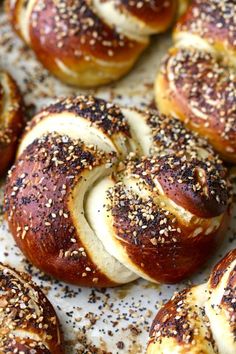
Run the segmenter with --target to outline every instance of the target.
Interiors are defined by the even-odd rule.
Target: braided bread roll
[[[21,96],[17,86],[15,82],[7,72],[0,71],[0,177],[4,174],[9,167],[14,158],[17,146],[17,140],[23,126],[23,112],[22,107],[23,105]]]
[[[236,2],[231,0],[217,1],[193,0],[185,14],[179,21],[174,32],[175,47],[170,49],[162,64],[160,71],[157,76],[155,86],[155,95],[157,104],[161,112],[167,114],[172,114],[180,119],[191,129],[206,137],[223,159],[230,162],[236,163],[236,105],[236,78],[235,71],[228,66],[229,61],[235,61],[236,35]]]
[[[30,281],[30,277],[24,273],[20,273],[9,267],[0,263],[0,287],[1,291],[0,298],[0,307],[1,311],[0,322],[0,349],[1,353],[8,353],[60,354],[64,353],[63,338],[57,316],[52,306],[40,289],[35,284]]]
[[[46,68],[63,81],[67,83],[84,87],[91,87],[111,82],[118,79],[130,70],[148,44],[150,34],[162,32],[169,27],[173,20],[176,8],[176,0],[161,1],[157,0],[146,1],[102,0],[77,0],[73,1],[63,0],[56,1],[48,0],[7,0],[7,10],[11,23],[20,37],[33,49],[36,55]]]
[[[152,325],[150,333],[150,339],[147,350],[147,354],[155,354],[159,353],[172,354],[182,354],[186,353],[193,354],[197,353],[214,354],[234,354],[236,351],[235,330],[236,326],[236,312],[235,308],[236,298],[236,249],[226,255],[214,268],[207,283],[184,290],[177,294],[160,309]]]
[[[71,283],[88,286],[113,286],[129,282],[140,276],[154,282],[176,282],[192,273],[206,260],[223,238],[225,228],[228,222],[230,197],[226,170],[207,142],[184,128],[180,121],[161,115],[157,112],[146,112],[128,108],[121,108],[113,104],[88,96],[80,96],[60,101],[50,106],[37,115],[28,126],[19,148],[19,156],[15,166],[11,170],[6,184],[5,203],[6,215],[10,229],[18,245],[29,260],[39,268],[55,277]]]

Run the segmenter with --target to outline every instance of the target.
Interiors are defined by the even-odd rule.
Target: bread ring
[[[30,281],[30,277],[24,273],[20,273],[9,267],[0,263],[0,285],[1,289],[0,300],[1,316],[0,339],[0,349],[1,353],[24,353],[47,354],[64,354],[63,338],[57,316],[52,306],[45,296],[37,286]]]
[[[235,104],[236,98],[236,76],[234,72],[215,59],[213,55],[207,52],[198,50],[191,48],[172,48],[164,60],[160,71],[157,77],[155,87],[156,102],[161,112],[167,114],[172,114],[180,119],[191,129],[197,132],[202,136],[206,137],[223,159],[236,163],[236,108]]]
[[[235,332],[236,324],[235,308],[236,292],[236,250],[233,250],[224,257],[214,268],[207,283],[186,289],[177,294],[160,309],[152,325],[149,344],[147,350],[147,354],[155,354],[159,353],[172,354],[182,354],[186,353],[193,354],[197,353],[214,354],[227,354],[236,352]]]
[[[20,133],[23,126],[23,105],[21,96],[15,82],[7,72],[0,71],[0,157],[1,155],[0,164],[0,177],[4,174],[9,167],[14,158],[17,146],[17,142]]]
[[[9,174],[5,194],[5,209],[9,226],[17,243],[28,259],[40,269],[62,280],[85,286],[113,286],[131,281],[140,276],[155,282],[175,282],[192,273],[206,260],[223,237],[228,218],[230,199],[230,189],[224,167],[207,142],[185,129],[182,123],[177,120],[162,116],[156,112],[146,112],[128,108],[121,108],[106,101],[89,96],[80,96],[60,101],[50,106],[37,115],[28,126],[21,143],[17,162]]]
[[[169,0],[164,2],[159,0],[145,1],[139,1],[137,6],[131,1],[112,0],[108,1],[88,0],[78,0],[74,1],[62,0],[56,2],[52,0],[30,0],[26,2],[22,0],[8,0],[7,5],[7,11],[12,24],[18,34],[34,51],[36,55],[46,68],[63,81],[70,84],[89,87],[105,84],[118,79],[129,71],[148,44],[150,33],[155,33],[165,30],[171,23],[175,14],[176,0]]]

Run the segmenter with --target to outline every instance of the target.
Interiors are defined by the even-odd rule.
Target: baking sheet
[[[76,287],[54,280],[43,274],[29,264],[15,245],[1,214],[0,219],[0,261],[14,266],[18,269],[30,272],[34,280],[45,292],[55,308],[61,321],[66,341],[66,352],[80,354],[105,354],[109,353],[116,354],[145,354],[149,328],[157,310],[165,300],[172,296],[174,292],[193,283],[197,284],[207,279],[211,268],[228,250],[236,247],[236,238],[235,227],[236,209],[234,210],[230,227],[225,237],[225,242],[200,273],[178,285],[155,285],[143,280],[139,280],[127,285],[113,289],[89,289]],[[32,116],[40,107],[54,101],[58,97],[82,93],[88,93],[120,103],[138,106],[153,105],[153,82],[162,57],[171,43],[170,35],[160,36],[153,39],[152,44],[139,61],[132,72],[125,78],[112,85],[93,90],[82,90],[64,85],[50,75],[35,59],[34,55],[13,33],[1,8],[0,9],[0,67],[8,70],[18,82],[24,95],[28,117]],[[0,212],[2,203],[2,191],[4,184],[4,179],[0,184]]]

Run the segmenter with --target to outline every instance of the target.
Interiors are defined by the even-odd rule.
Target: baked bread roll
[[[184,290],[177,294],[160,309],[152,325],[150,333],[150,339],[147,350],[147,354],[155,354],[159,353],[172,354],[182,354],[186,353],[193,354],[199,353],[212,354],[232,354],[236,352],[235,332],[236,324],[236,312],[235,308],[236,296],[236,250],[233,250],[224,257],[216,266],[213,270],[207,283]]]
[[[168,114],[172,114],[180,119],[191,129],[197,132],[202,136],[206,137],[222,158],[230,162],[236,163],[236,109],[235,105],[236,97],[236,76],[234,72],[223,64],[208,52],[192,48],[171,48],[163,62],[155,84],[155,93],[157,105],[162,113]]]
[[[30,277],[24,273],[20,273],[6,265],[0,264],[0,286],[1,290],[0,301],[1,316],[0,333],[0,349],[1,353],[15,353],[56,354],[61,354],[65,353],[63,343],[63,338],[57,316],[52,306],[40,289],[35,284],[30,281]]]
[[[56,2],[51,0],[33,0],[25,2],[21,0],[7,0],[7,10],[11,23],[20,37],[33,49],[36,55],[46,68],[63,81],[67,83],[84,87],[91,87],[108,83],[118,79],[130,70],[148,44],[150,34],[162,32],[172,23],[176,9],[176,0],[161,1],[157,0],[133,2],[134,1],[112,0],[103,1],[97,0],[83,0],[69,1],[61,0]]]
[[[6,184],[5,197],[6,216],[11,231],[18,245],[29,260],[39,268],[55,277],[71,283],[88,286],[113,286],[129,282],[140,276],[154,282],[176,282],[195,271],[201,264],[207,260],[223,237],[229,215],[230,189],[224,167],[207,142],[185,129],[182,123],[175,119],[160,115],[157,111],[146,112],[118,106],[90,96],[80,96],[60,101],[50,106],[37,115],[28,126],[22,140],[16,164],[11,170]]]
[[[209,52],[213,51],[217,55],[227,59],[229,63],[235,65],[236,63],[236,19],[235,15],[236,11],[236,4],[234,0],[210,0],[212,1],[204,0],[192,0],[188,9],[184,16],[178,22],[174,32],[174,40],[181,46],[193,47],[200,49],[204,49]]]
[[[17,146],[17,140],[23,126],[23,105],[21,96],[19,91],[15,82],[7,72],[0,71],[0,157],[0,177],[4,174],[9,167],[14,158]]]
[[[235,148],[236,120],[235,102],[236,98],[236,80],[235,71],[229,67],[235,65],[236,31],[236,1],[227,0],[219,1],[193,0],[185,13],[178,22],[174,31],[174,46],[164,60],[160,71],[157,76],[155,87],[156,102],[161,112],[167,114],[172,114],[181,120],[191,129],[206,137],[223,159],[229,162],[236,162]]]

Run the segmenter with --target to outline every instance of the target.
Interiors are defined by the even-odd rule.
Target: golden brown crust
[[[215,251],[224,238],[224,234],[228,221],[229,215],[225,214],[220,226],[215,232],[205,235],[206,230],[202,230],[196,237],[188,238],[189,234],[193,234],[196,229],[194,225],[192,228],[183,224],[172,214],[164,208],[157,207],[151,198],[143,200],[135,195],[131,195],[117,194],[122,197],[122,202],[114,203],[113,199],[112,215],[114,220],[113,226],[120,244],[124,247],[131,261],[135,264],[140,265],[146,276],[150,277],[159,283],[176,283],[194,273],[203,264],[209,259],[209,254]]]
[[[230,265],[236,258],[236,249],[235,249],[231,251],[224,257],[224,259],[215,266],[211,274],[209,281],[212,288],[216,288],[227,270]],[[232,274],[231,278],[229,282],[232,285],[231,283],[236,283],[236,279],[235,278],[236,274],[235,270]]]
[[[26,127],[26,131],[29,131],[42,120],[51,115],[52,114],[63,114],[64,112],[73,114],[76,117],[81,117],[89,121],[91,125],[95,127],[110,136],[120,133],[124,134],[124,136],[130,137],[129,127],[125,118],[121,111],[121,108],[117,105],[106,101],[100,98],[89,96],[81,95],[58,100],[56,103],[47,107],[41,111],[39,115],[29,122],[28,126]]]
[[[235,15],[236,11],[236,6],[235,1],[229,0],[217,1],[219,0],[193,0],[184,16],[178,21],[174,34],[175,40],[181,39],[181,34],[186,33],[195,35],[201,39],[203,39],[216,50],[217,54],[224,57],[225,55],[230,59],[228,60],[235,63],[236,45],[236,19]]]
[[[174,17],[177,5],[176,0],[165,1],[161,0],[143,0],[139,1],[125,0],[116,0],[116,6],[122,10],[128,11],[133,16],[137,18],[141,21],[147,24],[151,27],[156,28],[156,31],[160,32],[166,30]],[[106,0],[104,1],[110,1]]]
[[[6,171],[8,169],[14,158],[17,146],[17,142],[21,131],[23,127],[23,104],[21,95],[15,82],[10,75],[4,72],[0,72],[0,154],[1,158],[0,165],[0,176],[2,176]]]
[[[147,351],[147,354],[151,353],[152,354],[159,353],[163,348],[165,353],[170,354],[177,350],[178,353],[185,354],[194,353],[218,354],[218,352],[214,338],[210,329],[210,325],[209,320],[206,315],[204,307],[195,302],[194,286],[192,288],[184,290],[178,293],[161,308],[151,326],[149,343]]]
[[[82,59],[87,56],[91,56],[101,60],[105,60],[109,62],[122,62],[130,59],[130,54],[134,55],[139,52],[142,46],[135,42],[109,28],[105,23],[98,18],[84,0],[71,3],[60,0],[57,4],[50,0],[38,0],[35,4],[31,17],[30,34],[33,48],[37,51],[38,46],[41,47],[40,43],[44,42],[44,48],[47,53],[53,52],[55,57],[57,57],[61,60],[68,58],[72,61]],[[52,29],[49,34],[45,32],[47,26]],[[64,10],[67,5],[67,11]]]
[[[85,0],[73,2],[61,0],[56,3],[50,0],[36,0],[29,19],[29,36],[28,43],[32,48],[41,62],[54,74],[67,83],[77,85],[88,87],[104,84],[117,79],[126,73],[134,64],[140,54],[148,44],[147,40],[138,42],[116,32],[115,29],[109,28],[93,11]],[[20,0],[16,0],[12,8],[8,1],[8,11],[11,22],[18,33],[24,38],[21,26],[18,21],[19,13],[24,5]]]
[[[227,170],[222,166],[222,162],[209,155],[207,161],[202,160],[193,152],[191,157],[179,152],[171,154],[168,154],[162,157],[143,158],[132,161],[128,163],[125,173],[130,174],[137,179],[137,183],[144,183],[152,192],[156,193],[156,182],[157,180],[165,195],[177,204],[198,217],[203,218],[209,218],[218,216],[222,214],[227,210],[229,197],[229,190],[227,184]]]
[[[68,137],[53,134],[34,141],[24,152],[17,161],[17,165],[12,169],[8,179],[5,196],[5,207],[9,225],[17,243],[29,260],[39,268],[59,279],[82,286],[97,286],[101,287],[114,286],[115,284],[103,274],[92,260],[80,238],[80,231],[77,227],[72,208],[75,188],[81,179],[86,179],[87,172],[111,158],[93,148],[84,146],[80,141],[72,140]],[[35,252],[31,253],[33,248]]]
[[[152,324],[150,332],[151,342],[157,341],[162,337],[172,337],[176,339],[180,343],[189,343],[193,341],[193,330],[188,322],[188,313],[189,309],[185,304],[186,296],[190,290],[186,289],[178,293],[160,309]]]
[[[229,218],[228,202],[229,198],[225,177],[226,172],[220,163],[215,162],[205,163],[195,157],[186,162],[186,156],[167,155],[161,158],[156,157],[139,159],[128,162],[125,171],[125,182],[131,175],[135,182],[136,188],[127,189],[120,181],[108,194],[108,207],[111,211],[116,238],[126,250],[127,254],[134,264],[140,264],[146,275],[158,282],[174,283],[179,281],[196,271],[209,257],[209,253],[213,252],[223,239],[223,235]],[[186,212],[188,211],[196,215],[190,223],[186,222],[183,214],[170,207],[169,202],[174,202]],[[218,228],[211,228],[211,224],[205,222],[207,218],[212,218],[220,215],[225,215],[219,221]],[[138,187],[140,191],[149,190],[151,194],[147,197],[139,196],[135,191]],[[165,196],[159,195],[159,184]],[[206,219],[199,223],[198,217]],[[199,177],[200,171],[196,172],[198,167],[203,176]],[[203,177],[204,181],[199,182]]]
[[[33,141],[35,136],[34,133],[40,125],[45,133],[58,131],[61,135],[68,134],[75,138],[79,137],[89,145],[93,142],[94,135],[98,149],[105,149],[105,151],[116,151],[120,158],[126,156],[130,147],[131,134],[128,123],[123,114],[121,109],[118,105],[90,95],[86,96],[82,95],[71,96],[64,99],[60,99],[53,104],[45,108],[29,121],[25,129],[18,152],[18,156],[26,145]],[[85,133],[80,133],[82,128]]]
[[[0,278],[1,294],[0,298],[1,316],[0,352],[6,352],[30,354],[32,351],[37,354],[45,353],[52,354],[60,354],[64,353],[63,338],[57,316],[52,306],[40,289],[30,280],[29,276],[24,273],[20,273],[10,267],[0,264]]]
[[[21,0],[7,1],[6,7],[11,22],[16,31],[32,48],[41,62],[55,75],[67,83],[86,87],[90,87],[105,84],[118,79],[130,70],[150,41],[148,35],[140,36],[130,36],[123,30],[123,34],[117,29],[107,25],[94,11],[91,1],[83,0],[72,1],[68,0],[61,0],[56,2],[51,0],[29,0],[25,2]],[[151,26],[156,26],[156,32],[164,31],[171,23],[176,7],[176,1],[155,1],[150,2],[138,2],[138,7],[129,2],[125,2],[119,5],[127,9],[129,13],[146,22]],[[27,18],[22,22],[22,16]]]
[[[31,46],[38,57],[47,68],[63,80],[69,83],[88,87],[106,83],[114,80],[120,77],[130,69],[140,54],[145,48],[147,43],[139,43],[124,36],[111,29],[100,20],[89,7],[84,0],[71,3],[61,0],[57,4],[51,0],[43,1],[36,1],[30,20],[30,38]],[[73,73],[68,73],[60,69],[59,61]],[[82,74],[86,71],[92,75],[82,80]],[[47,28],[51,28],[50,33],[47,33]],[[64,11],[66,5],[67,12]],[[99,73],[99,78],[95,78]]]
[[[156,111],[125,110],[103,100],[87,96],[79,96],[62,100],[43,110],[28,126],[27,131],[23,137],[20,155],[8,178],[5,194],[5,206],[8,223],[17,243],[27,258],[39,268],[56,277],[72,283],[90,286],[113,286],[119,282],[110,279],[98,264],[98,258],[93,258],[84,245],[88,233],[82,232],[85,215],[90,227],[94,230],[95,240],[100,240],[106,251],[112,259],[116,259],[125,267],[140,275],[139,268],[143,269],[143,276],[157,282],[175,282],[192,273],[206,260],[223,238],[229,217],[230,189],[227,177],[227,173],[218,157],[206,141],[184,127],[183,123],[176,119],[161,115]],[[134,132],[135,119],[128,118],[128,112],[139,120],[141,115],[147,139],[143,144],[151,145],[150,156],[142,157],[132,153],[127,160],[117,166],[117,158],[119,151],[115,143],[110,153],[100,152],[104,147],[97,140],[94,147],[90,147],[93,138],[88,133],[89,139],[86,144],[77,139],[84,139],[90,128],[95,137],[103,133],[101,140],[114,138],[120,134],[123,145],[128,149],[121,157],[134,146],[134,151],[142,137]],[[98,235],[97,226],[92,224],[98,207],[99,230],[104,234],[108,231],[110,239],[105,241]],[[107,247],[110,243],[125,251],[127,263]],[[101,205],[91,206],[89,200],[91,190],[95,190],[95,198],[100,197]],[[87,184],[87,194],[80,194],[81,189],[76,189],[84,180]],[[83,215],[75,206],[83,200]],[[63,133],[71,135],[76,130],[78,135],[73,139]],[[105,187],[96,190],[101,181],[105,182]],[[85,130],[81,129],[85,121],[90,123]],[[94,174],[95,180],[89,180],[89,173]],[[107,172],[99,174],[97,168]],[[56,118],[61,123],[55,126]],[[67,119],[71,128],[67,130]],[[70,121],[73,116],[74,126]],[[58,134],[51,132],[58,129]],[[112,188],[107,180],[112,181]],[[38,250],[32,254],[32,249]]]
[[[235,318],[236,280],[236,270],[235,266],[236,256],[236,249],[230,252],[216,265],[211,274],[208,283],[186,289],[178,293],[160,309],[151,327],[149,344],[147,353],[158,353],[163,350],[167,353],[172,353],[174,349],[179,353],[222,353],[221,348],[222,338],[218,336],[220,332],[216,327],[220,324],[214,324],[215,315],[221,320],[221,325],[225,328],[223,333],[225,340],[222,348],[226,348],[231,352],[235,352],[235,346],[236,324]]]
[[[178,154],[187,154],[200,156],[199,150],[203,149],[208,154],[213,156],[214,154],[213,150],[206,140],[201,138],[199,135],[190,130],[186,128],[182,122],[170,115],[161,114],[159,110],[146,110],[145,113],[146,118],[146,122],[152,131],[153,143],[151,150],[151,154],[158,155],[166,155],[178,152]],[[204,159],[204,155],[202,158]]]
[[[164,113],[169,114],[170,112],[186,123],[189,128],[196,131],[201,135],[207,138],[213,146],[224,159],[232,162],[236,162],[236,112],[235,108],[236,88],[236,78],[233,72],[218,61],[209,53],[192,49],[180,49],[172,48],[163,62],[161,70],[157,78],[155,90],[157,103],[160,109]]]

